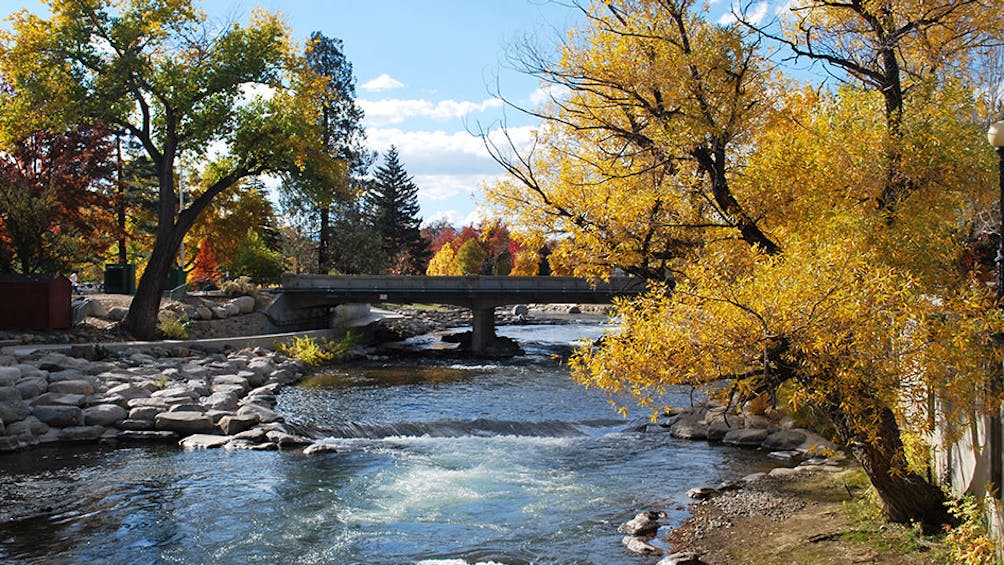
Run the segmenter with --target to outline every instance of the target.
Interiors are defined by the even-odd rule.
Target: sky
[[[506,57],[514,45],[528,36],[538,45],[555,46],[564,32],[582,22],[581,13],[564,0],[207,0],[197,3],[212,22],[241,21],[256,7],[282,14],[300,43],[314,31],[342,40],[357,81],[357,101],[364,111],[369,148],[382,154],[392,145],[397,147],[403,164],[419,188],[420,213],[425,223],[443,218],[458,226],[478,222],[482,216],[480,188],[501,176],[502,169],[488,156],[481,140],[470,132],[497,127],[503,117],[515,139],[526,138],[535,121],[503,103],[498,94],[520,106],[532,107],[543,98],[538,81],[515,70]],[[0,0],[0,17],[24,8],[44,15],[39,0]],[[728,2],[712,1],[713,13],[727,21]],[[768,10],[768,2],[754,2],[754,9]]]

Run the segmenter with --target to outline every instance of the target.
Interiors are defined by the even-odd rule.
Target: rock
[[[203,305],[199,305],[195,307],[197,319],[202,320],[211,320],[213,317],[213,313],[211,309]]]
[[[91,425],[89,426],[80,426],[66,427],[58,431],[58,435],[59,441],[94,441],[100,438],[106,431],[105,427],[98,425]]]
[[[511,313],[514,316],[520,317],[524,317],[529,314],[529,310],[528,306],[524,305],[517,305],[512,308]]]
[[[36,398],[33,402],[34,406],[43,405],[82,406],[87,398],[83,395],[79,394],[67,394],[50,392],[46,392]]]
[[[150,397],[151,391],[144,387],[136,385],[132,383],[124,383],[108,389],[107,394],[116,394],[128,400],[139,398],[145,398]]]
[[[581,314],[581,309],[578,305],[573,305],[568,309],[568,313],[571,314]]]
[[[165,410],[152,406],[141,406],[130,409],[128,415],[128,419],[147,420],[154,421],[156,415]]]
[[[133,419],[129,418],[122,421],[117,424],[117,427],[122,430],[133,431],[151,431],[155,429],[155,422],[152,418],[148,420],[146,419]]]
[[[798,472],[796,469],[784,467],[779,467],[771,470],[768,474],[768,476],[775,477],[783,477],[792,475]]]
[[[708,428],[707,424],[697,421],[692,414],[686,418],[682,417],[670,427],[670,432],[673,437],[683,439],[698,440],[707,439]]]
[[[312,444],[311,440],[303,437],[294,435],[276,430],[266,432],[266,438],[277,445],[281,448],[302,446]]]
[[[48,390],[53,393],[70,394],[89,395],[95,392],[93,384],[86,380],[78,379],[80,380],[67,380],[55,382],[50,382]]]
[[[214,319],[225,319],[229,317],[229,313],[227,309],[219,306],[215,306],[210,308]]]
[[[252,428],[252,429],[239,433],[234,436],[234,439],[255,442],[260,442],[266,439],[267,430],[260,428]]]
[[[106,316],[108,320],[115,321],[121,321],[125,318],[128,313],[128,309],[123,307],[113,307],[108,309]]]
[[[767,429],[735,429],[726,433],[722,441],[728,445],[732,445],[750,447],[755,447],[761,445],[768,435]]]
[[[150,398],[159,398],[182,397],[192,400],[199,396],[186,386],[180,383],[178,384],[173,384],[162,389],[151,393]]]
[[[206,411],[206,407],[192,403],[185,403],[183,404],[176,404],[171,406],[168,411],[171,412],[192,412],[205,413]]]
[[[13,436],[28,435],[41,436],[49,431],[50,427],[33,416],[29,415],[23,420],[9,424],[6,431],[7,435]]]
[[[281,421],[284,419],[272,410],[264,407],[252,404],[248,404],[240,408],[237,412],[237,416],[250,416],[257,417],[260,423],[267,423]]]
[[[226,312],[228,317],[232,317],[237,316],[241,314],[240,308],[236,303],[230,302],[223,305],[222,307]]]
[[[127,430],[120,433],[118,439],[122,441],[151,442],[174,442],[178,440],[178,434],[170,431],[151,431]]]
[[[204,414],[196,412],[162,412],[155,417],[155,428],[159,431],[168,431],[175,432],[183,436],[194,434],[212,434],[215,430],[215,426],[210,418]]]
[[[161,398],[136,398],[128,401],[129,408],[148,407],[156,408],[158,412],[165,411],[169,408],[169,405],[165,399]]]
[[[254,311],[256,303],[255,298],[251,296],[240,296],[233,299],[231,303],[235,305],[238,310],[238,314],[247,314]]]
[[[50,383],[65,381],[73,381],[82,379],[85,376],[83,372],[75,368],[66,369],[55,371],[50,371],[47,378]]]
[[[650,511],[637,514],[634,518],[618,527],[617,532],[633,536],[639,536],[650,537],[655,535],[660,526],[658,519],[666,515]]]
[[[223,390],[223,387],[238,387],[238,396],[245,395],[250,388],[247,378],[236,375],[218,375],[212,378],[213,390]]]
[[[740,480],[745,483],[750,483],[758,481],[767,476],[767,473],[761,472],[755,472],[757,473],[752,473],[745,476]]]
[[[232,437],[228,436],[205,434],[193,434],[181,440],[179,444],[186,450],[204,449],[208,449],[220,447],[232,440]]]
[[[704,486],[700,487],[696,487],[691,489],[686,493],[688,497],[698,500],[704,500],[718,493],[716,488],[708,486]]]
[[[795,449],[805,441],[806,437],[805,433],[798,430],[781,430],[767,436],[763,443],[763,448],[773,451],[790,451]]]
[[[625,536],[622,540],[622,544],[631,552],[642,555],[659,555],[663,553],[662,550],[648,543],[646,539],[640,537],[630,536]]]
[[[78,406],[54,405],[36,405],[32,410],[32,414],[38,419],[51,427],[62,428],[79,426],[83,424],[83,412]]]
[[[788,450],[790,451],[772,451],[767,454],[768,458],[784,461],[793,461],[801,456],[800,452],[794,451]]]
[[[21,378],[14,386],[20,392],[22,399],[27,400],[35,398],[46,392],[48,388],[48,381],[43,377],[33,377]]]
[[[668,555],[661,560],[655,565],[706,565],[706,563],[700,559],[701,554],[696,552],[679,552]]]
[[[224,392],[215,392],[201,400],[202,405],[214,410],[220,410],[233,411],[237,409],[238,402],[236,393],[232,392]]]
[[[21,399],[9,400],[11,401],[0,402],[0,420],[8,424],[22,420],[31,414],[31,408]]]
[[[774,427],[774,422],[768,417],[760,415],[750,415],[745,417],[745,427],[749,428],[766,429]]]
[[[309,456],[331,452],[336,452],[336,446],[332,444],[321,442],[315,443],[308,446],[303,449],[303,454]]]
[[[258,451],[269,450],[274,450],[278,448],[275,443],[267,442],[258,443],[245,439],[235,439],[223,446],[225,450],[254,450]]]
[[[730,426],[722,420],[716,420],[708,425],[707,430],[707,440],[714,442],[722,442],[726,434],[734,428]]]
[[[235,435],[249,430],[257,424],[258,420],[257,416],[224,416],[218,420],[218,425],[221,431],[227,435]]]
[[[83,410],[84,425],[110,426],[118,422],[125,420],[130,413],[120,406],[113,404],[102,404],[89,407]]]
[[[16,400],[22,400],[21,394],[19,390],[13,386],[0,386],[0,402],[6,402]]]
[[[86,315],[91,317],[106,318],[109,312],[107,307],[99,300],[89,299],[85,300],[86,308]]]
[[[0,366],[0,386],[9,386],[14,384],[22,375],[21,371],[18,367],[6,366]]]

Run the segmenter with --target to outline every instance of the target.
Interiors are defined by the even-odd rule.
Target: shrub
[[[255,297],[258,291],[258,287],[252,281],[250,277],[246,276],[241,276],[236,279],[221,283],[221,290],[228,296],[233,297],[245,295]]]
[[[190,324],[190,320],[184,314],[180,317],[165,317],[158,322],[157,327],[163,336],[168,339],[175,339],[179,340],[188,338],[188,328]]]
[[[300,360],[309,366],[318,366],[332,362],[337,356],[344,354],[356,341],[356,337],[350,333],[346,337],[339,341],[328,339],[317,340],[311,337],[293,337],[289,342],[276,345],[276,351],[286,356]]]
[[[949,511],[960,523],[954,527],[947,527],[948,531],[944,542],[949,554],[948,558],[951,562],[969,565],[991,565],[995,563],[996,544],[989,536],[985,522],[982,508],[979,502],[971,496],[967,496],[949,501]]]

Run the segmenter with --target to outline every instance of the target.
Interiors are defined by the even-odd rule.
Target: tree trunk
[[[933,531],[952,520],[945,506],[946,498],[943,491],[916,473],[908,470],[899,428],[892,410],[885,408],[878,414],[879,426],[878,440],[874,443],[853,443],[851,449],[856,459],[860,462],[880,497],[885,514],[890,521],[900,523],[920,522],[926,531]]]
[[[142,274],[123,326],[133,337],[143,340],[157,339],[157,318],[162,295],[165,286],[167,274],[174,263],[174,257],[178,247],[175,241],[181,239],[176,234],[178,228],[175,227],[168,238],[158,238],[155,244],[147,265]]]
[[[326,274],[330,271],[331,256],[329,247],[330,215],[330,211],[327,205],[322,205],[319,210],[320,214],[320,227],[318,251],[318,272],[321,274]]]

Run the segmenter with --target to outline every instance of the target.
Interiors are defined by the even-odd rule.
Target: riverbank
[[[702,562],[713,565],[766,564],[886,563],[891,564],[939,564],[949,562],[946,549],[940,546],[938,539],[924,536],[914,528],[885,521],[863,472],[855,463],[841,468],[767,475],[748,482],[741,489],[724,491],[691,505],[692,516],[667,537],[677,551],[698,553]]]

